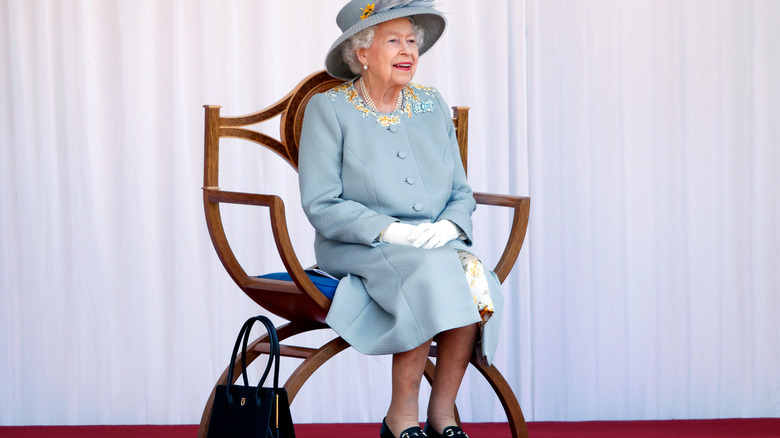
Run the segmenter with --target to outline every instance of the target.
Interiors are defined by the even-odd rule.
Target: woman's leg
[[[412,350],[393,355],[392,370],[392,394],[391,403],[386,416],[386,423],[396,437],[403,431],[410,427],[419,426],[418,417],[419,407],[418,403],[420,385],[430,348],[430,340]]]
[[[463,377],[474,349],[479,330],[477,324],[458,328],[439,333],[437,340],[437,356],[435,373],[432,386],[431,395],[427,411],[429,425],[440,434],[445,427],[457,424],[455,417],[455,400]]]

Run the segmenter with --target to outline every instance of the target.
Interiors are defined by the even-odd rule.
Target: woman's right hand
[[[398,222],[394,222],[387,227],[380,235],[379,240],[382,242],[406,245],[411,246],[414,242],[408,238],[417,227],[418,226]]]
[[[452,240],[460,237],[462,232],[458,227],[448,220],[442,220],[435,223],[426,222],[416,225],[407,224],[399,222],[395,222],[390,225],[380,234],[379,239],[382,242],[406,245],[426,249],[431,249],[440,247]]]
[[[419,248],[428,249],[433,249],[443,246],[449,242],[460,237],[463,232],[454,224],[450,220],[443,219],[432,224],[426,222],[420,226],[415,227],[415,230],[407,237],[412,241],[412,245]]]

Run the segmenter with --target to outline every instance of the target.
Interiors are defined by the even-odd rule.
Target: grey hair
[[[363,66],[357,56],[358,49],[367,49],[372,45],[375,32],[376,24],[363,30],[350,37],[342,46],[342,55],[343,59],[349,67],[350,71],[357,76],[361,74],[363,70]],[[409,19],[412,23],[414,28],[415,38],[418,47],[422,46],[424,37],[425,29],[418,25],[410,17],[403,17]]]

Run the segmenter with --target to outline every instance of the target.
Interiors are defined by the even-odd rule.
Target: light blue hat
[[[423,28],[425,32],[423,43],[419,48],[420,55],[426,52],[441,36],[446,26],[446,20],[442,13],[432,7],[435,0],[352,0],[341,9],[336,20],[343,33],[333,44],[328,51],[325,62],[325,66],[328,73],[336,78],[349,79],[355,76],[343,58],[343,46],[352,36],[365,29],[383,22],[403,17],[412,17],[415,24]]]

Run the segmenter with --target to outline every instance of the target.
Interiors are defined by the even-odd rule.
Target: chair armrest
[[[276,246],[285,268],[290,275],[297,287],[306,293],[322,308],[326,310],[330,307],[330,301],[319,291],[306,274],[295,252],[290,239],[286,219],[284,203],[282,199],[275,195],[271,195],[224,191],[214,188],[208,187],[203,189],[207,201],[216,204],[221,203],[238,204],[268,207],[271,221],[271,225]],[[258,278],[249,280],[247,275],[246,281],[258,281]],[[230,258],[236,260],[231,250]],[[224,230],[220,230],[220,234],[224,234]]]
[[[504,251],[494,269],[494,270],[502,284],[514,266],[523,244],[527,229],[529,217],[530,201],[530,197],[525,197],[486,193],[478,193],[474,192],[474,198],[478,204],[514,208],[513,221]]]

